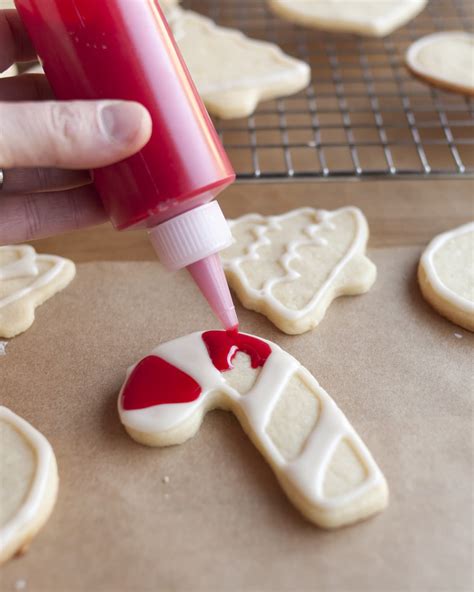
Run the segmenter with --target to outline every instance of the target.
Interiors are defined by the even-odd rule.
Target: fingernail
[[[134,140],[142,128],[146,112],[140,104],[132,102],[113,101],[103,104],[99,109],[99,124],[101,129],[107,140],[120,143],[126,143]]]

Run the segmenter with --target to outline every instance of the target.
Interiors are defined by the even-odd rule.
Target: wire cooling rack
[[[268,10],[265,0],[186,0],[183,6],[209,16],[220,25],[239,29],[251,37],[275,42],[286,52],[307,62],[312,67],[312,82],[307,89],[291,97],[262,103],[254,114],[247,119],[225,121],[215,120],[218,131],[240,179],[335,178],[465,176],[474,175],[474,102],[472,98],[435,89],[414,79],[403,66],[406,48],[415,40],[430,33],[442,30],[472,30],[474,23],[474,5],[471,0],[431,0],[423,12],[409,24],[383,39],[324,32],[291,24],[275,16]]]

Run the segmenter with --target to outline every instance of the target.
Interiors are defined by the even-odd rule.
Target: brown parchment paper
[[[186,273],[168,275],[155,263],[95,263],[79,265],[77,278],[66,290],[37,309],[37,319],[31,329],[8,344],[6,356],[0,358],[0,401],[34,424],[49,438],[56,452],[60,471],[60,495],[53,515],[26,555],[7,564],[0,572],[1,590],[8,591],[25,583],[27,592],[218,591],[462,591],[470,589],[472,569],[472,449],[473,335],[441,318],[422,300],[414,277],[420,249],[404,248],[371,251],[379,272],[377,283],[368,295],[336,300],[318,329],[300,336],[285,336],[259,315],[239,308],[241,329],[278,342],[304,364],[336,400],[370,448],[387,478],[391,493],[390,506],[384,513],[359,525],[332,532],[322,531],[305,521],[285,497],[268,467],[230,414],[215,411],[207,417],[197,437],[181,446],[155,450],[137,445],[125,433],[118,420],[115,401],[127,367],[159,343],[192,331],[217,326]]]

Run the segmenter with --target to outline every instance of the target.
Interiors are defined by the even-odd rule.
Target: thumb
[[[75,169],[87,169],[105,166],[123,159],[140,150],[150,138],[152,125],[151,118],[147,110],[140,103],[121,101],[82,101],[64,102],[46,101],[44,102],[0,102],[0,167],[6,168],[19,167],[53,167]]]

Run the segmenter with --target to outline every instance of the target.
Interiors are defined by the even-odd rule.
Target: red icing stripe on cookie
[[[271,348],[267,343],[257,338],[239,333],[235,330],[227,331],[209,331],[202,334],[202,338],[207,348],[210,357],[215,367],[221,372],[231,369],[231,363],[233,358],[238,351],[245,353],[250,356],[252,368],[262,367],[264,365],[271,353]]]
[[[122,405],[124,410],[135,410],[163,404],[178,403],[188,403],[197,399],[201,392],[201,387],[194,379],[184,372],[157,356],[148,356],[139,362],[132,372],[125,386],[122,397]]]

